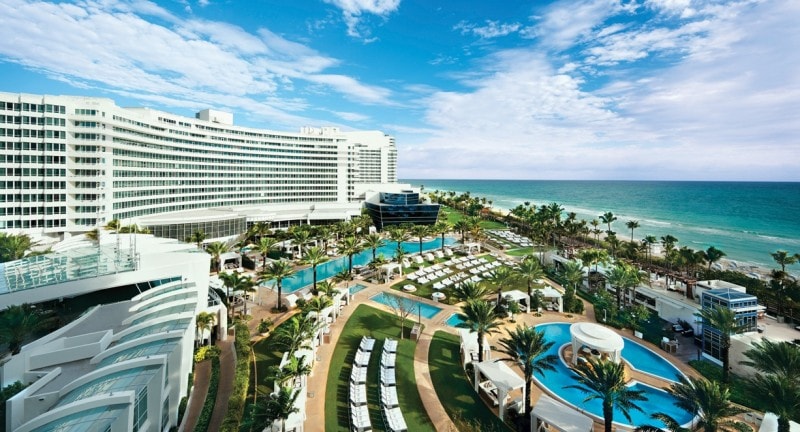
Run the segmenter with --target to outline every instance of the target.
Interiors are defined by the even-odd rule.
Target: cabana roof
[[[503,292],[503,294],[502,294],[504,298],[509,298],[512,300],[517,301],[515,302],[523,301],[527,302],[529,299],[527,293],[523,292],[520,290],[510,290],[512,291]]]
[[[478,353],[478,340],[477,333],[473,332],[469,329],[465,328],[459,328],[460,341],[464,351],[468,353],[473,352]],[[485,337],[484,340],[483,347],[484,351],[488,351],[492,348],[489,343]]]
[[[473,365],[480,373],[494,384],[497,388],[502,390],[506,393],[515,389],[522,389],[525,385],[525,380],[516,373],[508,366],[504,362],[488,361],[482,362],[474,362]]]
[[[624,341],[621,336],[607,328],[594,323],[585,322],[581,322],[570,325],[570,330],[573,340],[602,352],[618,352],[622,350],[624,346]]]
[[[561,298],[562,294],[554,288],[548,285],[546,286],[540,290],[544,298]]]
[[[544,394],[542,394],[532,411],[531,416],[531,420],[532,424],[536,424],[535,419],[538,418],[549,424],[551,428],[563,432],[591,432],[593,429],[593,421],[592,419],[557,401]]]

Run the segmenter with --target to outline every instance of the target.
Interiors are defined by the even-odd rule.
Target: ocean
[[[670,234],[679,239],[677,247],[686,246],[696,250],[714,246],[727,254],[726,258],[741,264],[777,268],[770,254],[779,249],[794,253],[800,252],[800,183],[756,182],[687,182],[665,181],[547,181],[525,180],[457,180],[405,179],[400,182],[424,187],[425,191],[441,190],[463,192],[492,201],[492,208],[509,210],[527,201],[538,206],[555,202],[561,204],[567,212],[575,212],[579,219],[596,220],[600,214],[610,211],[619,219],[611,225],[620,239],[630,240],[630,231],[624,224],[630,220],[638,220],[641,226],[633,232],[636,239],[640,239],[647,235],[661,236]],[[800,265],[796,264],[786,270],[796,274],[800,273]]]

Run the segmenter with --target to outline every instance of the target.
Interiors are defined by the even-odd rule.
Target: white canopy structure
[[[465,328],[460,328],[459,331],[460,341],[460,345],[462,356],[462,367],[466,367],[466,364],[473,361],[473,356],[476,361],[478,359],[478,342],[477,333]],[[483,350],[483,356],[484,360],[489,360],[491,352],[491,347],[484,337]]]
[[[386,283],[388,283],[392,275],[395,271],[398,275],[402,275],[402,266],[397,263],[389,263],[383,264],[380,268],[380,272],[384,279]]]
[[[220,263],[219,261],[220,268],[224,268],[226,263],[230,262],[235,261],[237,268],[241,268],[241,264],[242,256],[237,252],[228,252],[220,254]]]
[[[558,312],[563,312],[563,301],[562,294],[558,290],[547,284],[544,288],[540,289],[541,294],[545,301],[549,301],[557,304]]]
[[[565,432],[591,432],[593,429],[593,420],[589,417],[555,400],[544,394],[542,394],[532,411],[531,416],[532,432],[550,432],[554,431]]]
[[[524,302],[525,312],[530,312],[530,299],[526,293],[519,290],[512,290],[503,293],[503,299],[514,301],[518,303]]]
[[[581,322],[570,325],[570,328],[573,357],[573,364],[577,364],[579,350],[583,347],[587,347],[592,350],[597,350],[602,354],[606,354],[610,359],[616,363],[621,362],[621,352],[624,346],[624,340],[621,336],[609,329],[601,325],[587,322]]]
[[[522,389],[523,393],[523,401],[525,397],[524,393],[525,383],[524,379],[503,362],[489,361],[482,362],[473,362],[475,376],[474,379],[476,392],[485,391],[498,403],[499,407],[498,417],[502,419],[504,418],[508,396],[511,391],[518,389]],[[481,376],[485,377],[487,381],[482,380]]]
[[[764,414],[763,419],[758,430],[760,432],[778,432],[778,416],[773,413],[768,412]],[[800,424],[790,420],[790,432],[800,432]]]
[[[477,252],[480,252],[481,248],[480,243],[474,242],[468,242],[463,245],[463,246],[467,251],[467,253],[471,255],[473,254],[473,250]]]

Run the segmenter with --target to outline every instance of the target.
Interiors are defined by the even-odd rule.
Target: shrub
[[[201,362],[208,359],[218,359],[221,353],[221,351],[219,347],[212,345],[207,346],[203,346],[197,349],[195,353],[195,362]]]
[[[211,359],[212,364],[211,369],[211,374],[209,382],[209,388],[204,403],[203,408],[198,417],[194,431],[201,432],[207,431],[216,401],[219,380],[220,368],[219,357],[215,357]]]
[[[222,424],[221,431],[226,432],[234,432],[240,430],[240,425],[244,411],[250,376],[250,361],[251,351],[249,330],[246,324],[237,321],[235,330],[236,337],[234,343],[237,356],[237,362],[235,368],[234,384],[228,405],[228,410]]]
[[[272,325],[273,325],[273,321],[270,319],[266,319],[266,320],[262,318],[259,323],[257,329],[258,333],[267,333]]]

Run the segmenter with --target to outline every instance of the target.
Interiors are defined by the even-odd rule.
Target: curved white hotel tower
[[[113,219],[150,227],[156,235],[184,239],[184,234],[202,228],[212,237],[224,237],[243,230],[246,222],[266,220],[277,224],[345,219],[360,212],[359,184],[396,183],[397,156],[394,138],[377,131],[344,132],[335,127],[303,128],[295,134],[233,125],[233,114],[205,109],[192,118],[144,108],[121,108],[109,99],[100,98],[0,93],[0,183],[0,230],[27,233],[35,237],[61,238],[90,230]]]

